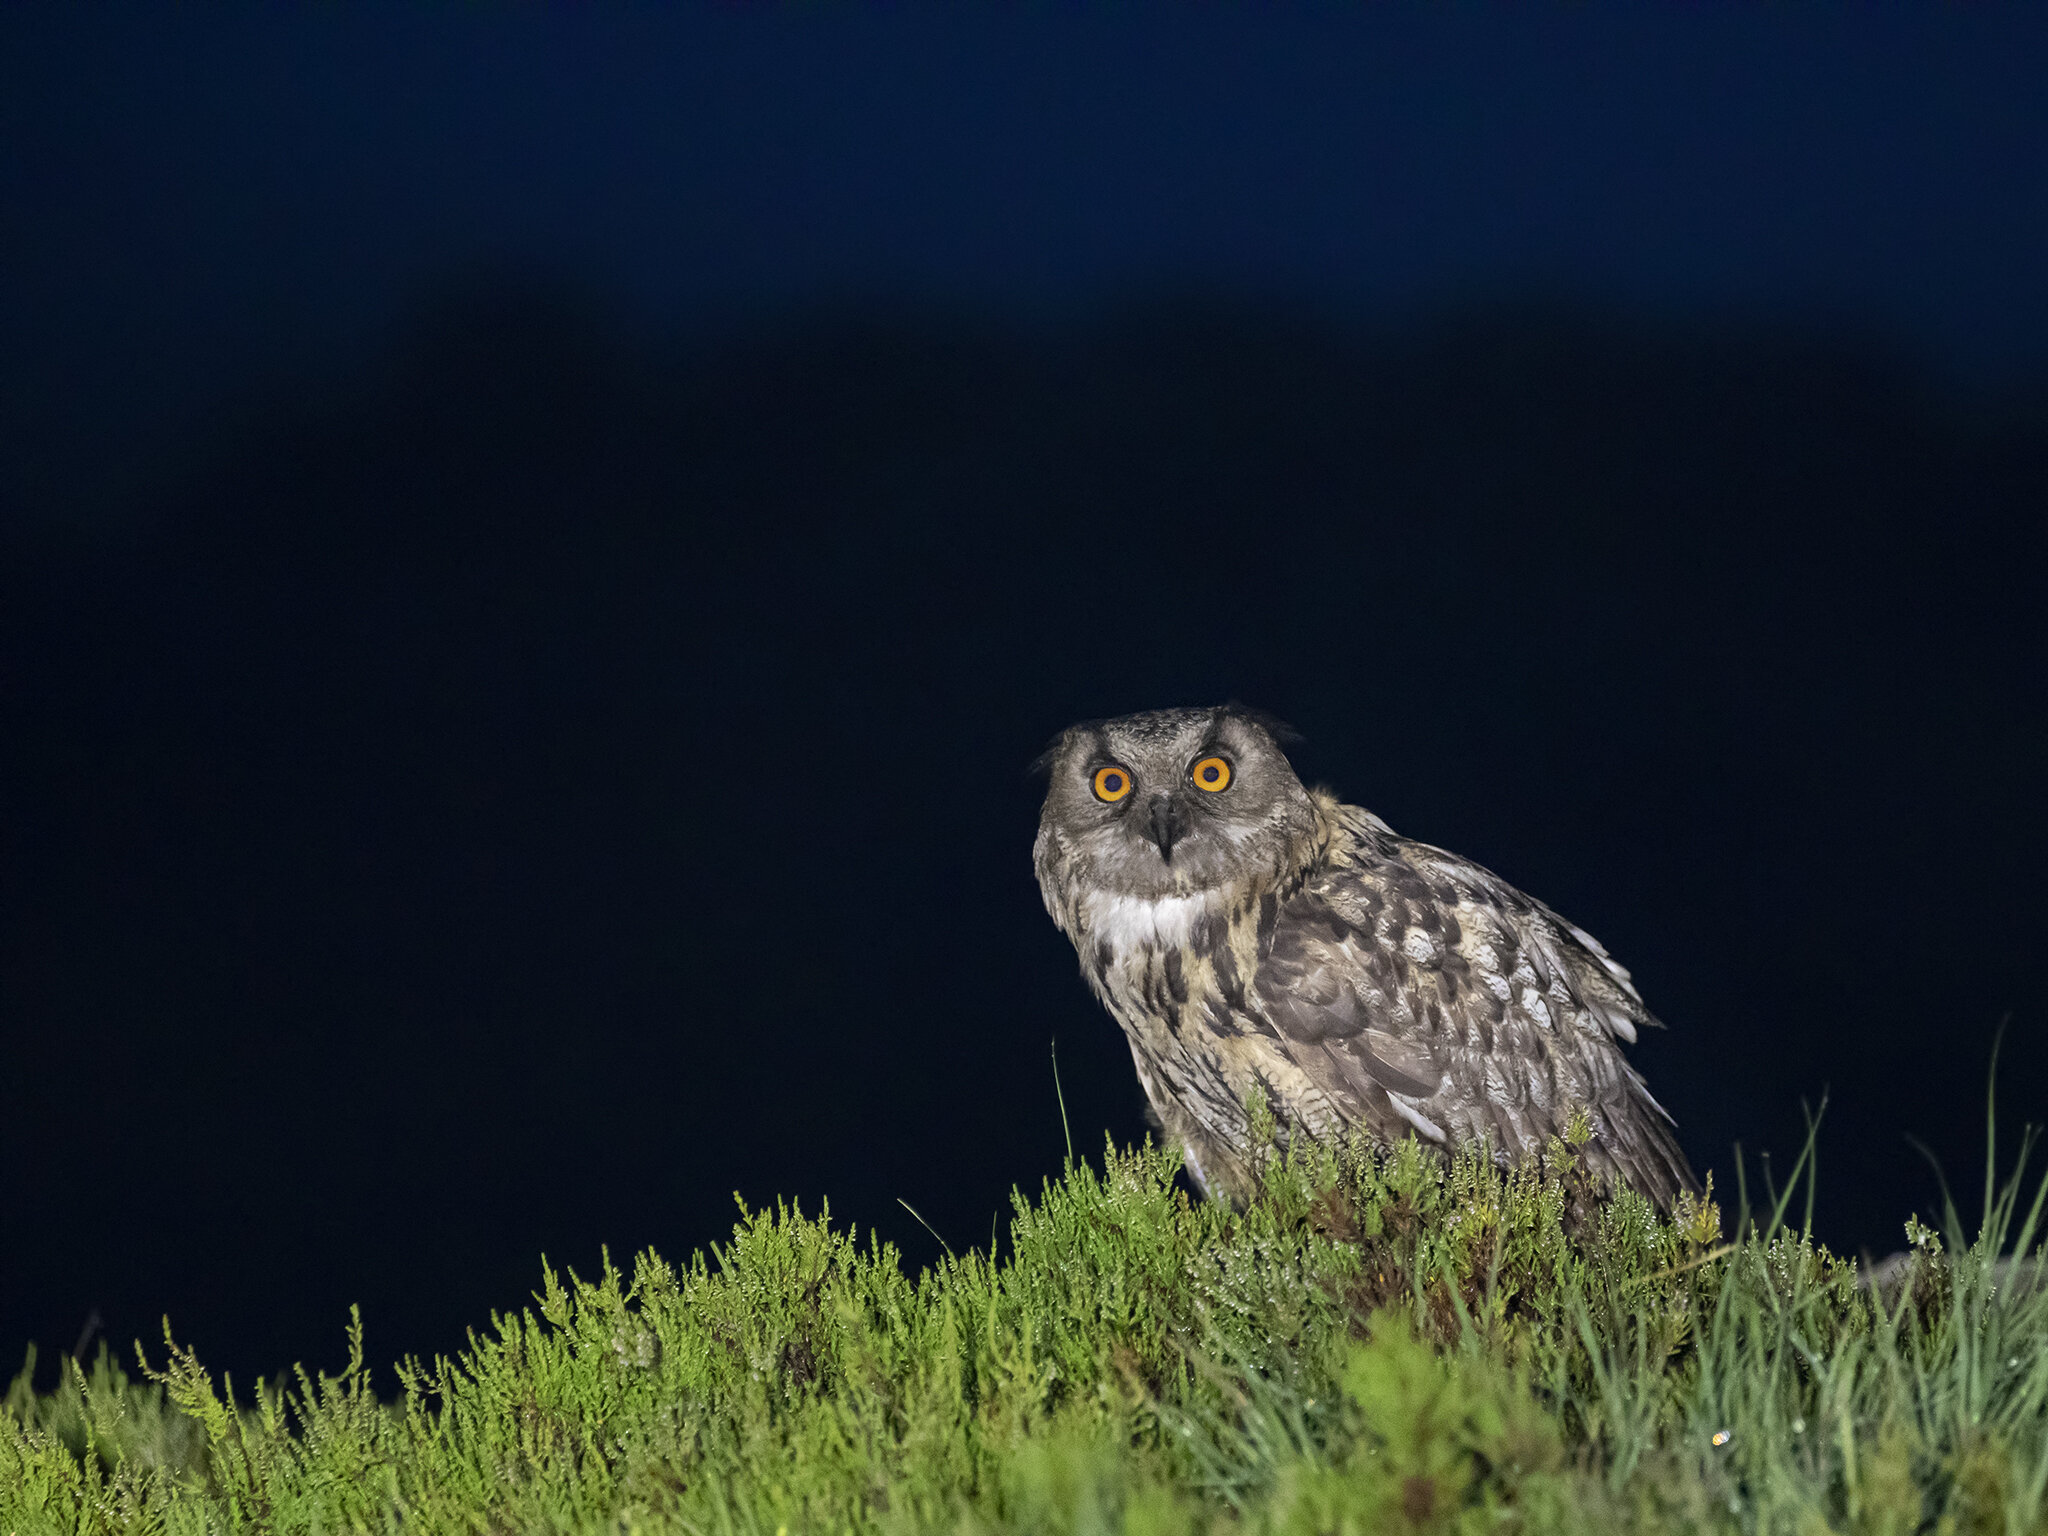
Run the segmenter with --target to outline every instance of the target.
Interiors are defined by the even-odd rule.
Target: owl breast
[[[1246,997],[1246,983],[1256,972],[1259,904],[1255,899],[1232,904],[1222,892],[1150,900],[1092,891],[1079,902],[1077,938],[1091,984],[1127,1037],[1144,1093],[1167,1134],[1184,1145],[1190,1174],[1205,1191],[1241,1200],[1250,1189],[1246,1104],[1255,1089],[1321,1134],[1340,1130],[1342,1118],[1317,1086],[1300,1071]]]

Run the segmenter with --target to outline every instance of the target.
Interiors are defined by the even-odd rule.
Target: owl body
[[[1049,913],[1075,945],[1085,977],[1126,1034],[1146,1097],[1203,1190],[1240,1204],[1254,1188],[1248,1103],[1256,1091],[1272,1109],[1280,1137],[1336,1138],[1356,1128],[1387,1144],[1411,1133],[1442,1151],[1482,1140],[1505,1163],[1536,1155],[1581,1107],[1593,1130],[1583,1155],[1597,1178],[1631,1185],[1662,1206],[1695,1184],[1667,1117],[1618,1048],[1654,1021],[1625,971],[1590,936],[1468,859],[1400,837],[1370,812],[1301,786],[1268,726],[1245,710],[1159,711],[1071,728],[1046,757],[1052,776],[1033,859]]]

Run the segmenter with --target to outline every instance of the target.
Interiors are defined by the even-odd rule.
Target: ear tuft
[[[1042,752],[1029,763],[1025,771],[1030,775],[1049,776],[1052,767],[1064,748],[1074,728],[1060,731],[1053,737]]]
[[[1266,711],[1231,700],[1222,706],[1221,713],[1259,726],[1278,744],[1283,746],[1298,743],[1305,739],[1301,733],[1285,721]]]

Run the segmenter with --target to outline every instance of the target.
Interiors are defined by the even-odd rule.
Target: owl
[[[1474,862],[1398,835],[1374,814],[1302,785],[1279,744],[1281,728],[1252,711],[1227,706],[1150,712],[1070,727],[1040,761],[1051,777],[1033,853],[1048,912],[1076,947],[1086,980],[1126,1034],[1146,1098],[1203,1192],[1241,1205],[1254,1188],[1248,1101],[1262,1093],[1284,1141],[1300,1134],[1330,1140],[1357,1128],[1383,1144],[1413,1134],[1443,1152],[1482,1139],[1503,1164],[1532,1158],[1582,1108],[1592,1131],[1580,1157],[1602,1186],[1630,1185],[1664,1209],[1696,1182],[1666,1114],[1620,1050],[1653,1020],[1626,971],[1592,936]]]

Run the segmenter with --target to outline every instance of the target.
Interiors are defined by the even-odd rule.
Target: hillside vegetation
[[[220,1380],[167,1336],[130,1370],[106,1353],[41,1397],[24,1371],[0,1409],[0,1532],[114,1531],[1127,1532],[2031,1531],[2041,1529],[2048,1461],[2048,1288],[2012,1283],[2011,1253],[2033,1254],[2042,1196],[1988,1180],[1979,1237],[1909,1226],[1909,1260],[1873,1287],[1809,1238],[1812,1180],[1724,1220],[1712,1202],[1686,1202],[1667,1220],[1633,1195],[1595,1202],[1564,1143],[1538,1168],[1503,1175],[1477,1154],[1443,1165],[1409,1146],[1307,1150],[1268,1158],[1264,1196],[1242,1214],[1188,1199],[1167,1149],[1107,1150],[1016,1204],[1006,1242],[906,1276],[893,1249],[787,1207],[744,1213],[729,1242],[678,1267],[651,1253],[588,1278],[544,1268],[531,1310],[495,1318],[463,1354],[372,1376],[353,1322],[350,1366],[337,1378],[299,1372],[253,1388]]]

